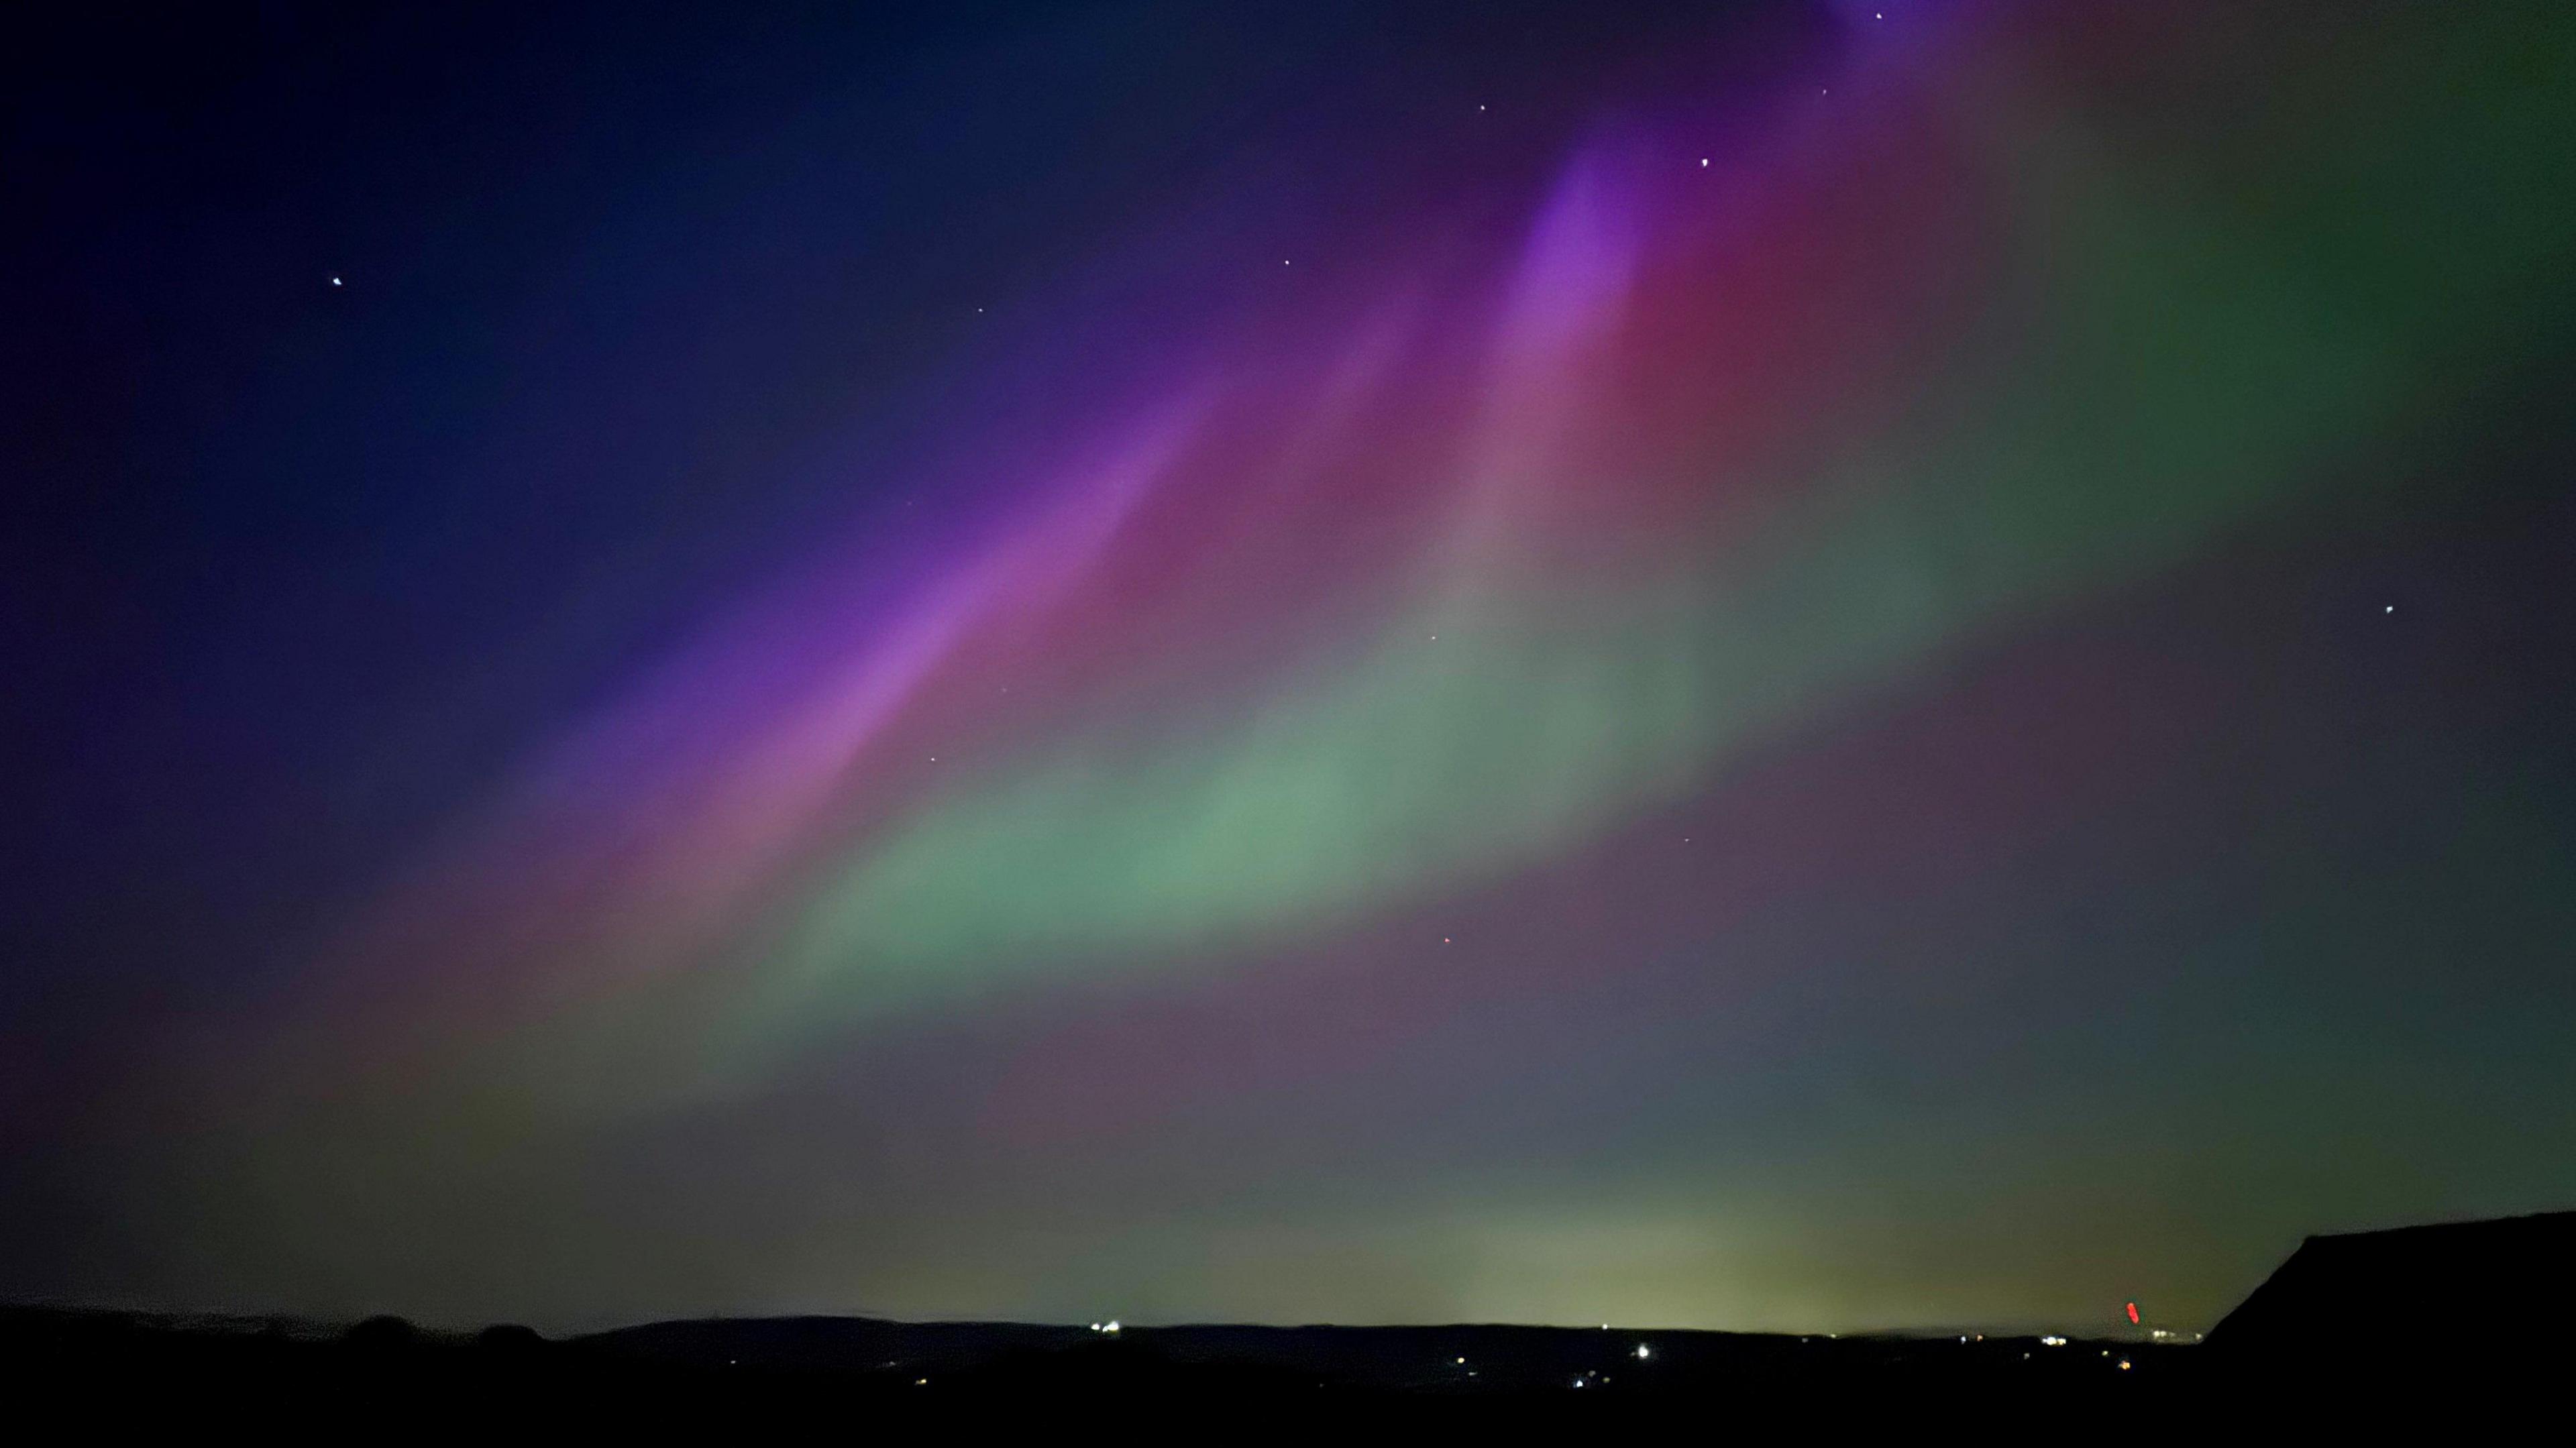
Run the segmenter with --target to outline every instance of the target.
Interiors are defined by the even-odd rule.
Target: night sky
[[[1822,1330],[1933,1325],[2206,1328],[2307,1233],[2576,1205],[2576,15],[2558,3],[1256,3],[993,6],[243,6],[13,17],[0,116],[0,1298],[584,1327],[662,1316],[810,1311],[1052,1320],[1507,1321]]]

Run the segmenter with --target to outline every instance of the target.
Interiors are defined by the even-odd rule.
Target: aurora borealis
[[[10,285],[25,339],[9,471],[33,480],[7,627],[31,659],[10,710],[13,979],[1,1001],[4,1291],[77,1300],[594,1325],[659,1315],[815,1311],[1053,1320],[1534,1321],[1761,1328],[2100,1324],[2132,1298],[2177,1327],[2205,1327],[2304,1233],[2576,1203],[2576,513],[2567,367],[2576,327],[2576,23],[2548,5],[1929,4],[960,8],[625,23],[590,14],[250,24],[220,41],[238,76],[197,75],[189,35],[70,34],[10,147],[54,220]],[[122,44],[156,59],[111,83],[94,56]]]

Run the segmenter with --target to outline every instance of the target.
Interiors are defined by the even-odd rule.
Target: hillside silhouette
[[[672,1320],[556,1339],[512,1323],[447,1333],[384,1315],[341,1327],[295,1319],[172,1315],[46,1307],[0,1308],[0,1357],[36,1395],[159,1405],[291,1402],[369,1415],[406,1402],[444,1409],[868,1411],[882,1416],[1027,1415],[1035,1423],[1067,1411],[1150,1408],[1252,1424],[1263,1410],[1322,1405],[1587,1405],[1585,1411],[1699,1412],[1720,1403],[1739,1420],[1862,1420],[1934,1410],[2098,1413],[2174,1424],[2266,1399],[2287,1403],[2367,1381],[2375,1401],[2404,1391],[2508,1399],[2554,1381],[2571,1339],[2556,1310],[2576,1272],[2576,1213],[2310,1238],[2200,1344],[2168,1334],[2099,1339],[1979,1334],[1802,1335],[1465,1324],[1393,1327],[908,1322],[851,1316]]]

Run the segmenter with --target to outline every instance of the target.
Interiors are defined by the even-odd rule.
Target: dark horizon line
[[[902,1328],[1019,1330],[1105,1337],[1192,1331],[1309,1332],[1390,1332],[1487,1331],[1656,1334],[1666,1336],[1924,1341],[1961,1337],[2001,1340],[2063,1336],[2068,1342],[2139,1342],[2157,1330],[2142,1324],[2131,1331],[2079,1329],[2063,1323],[1914,1325],[1847,1329],[1736,1328],[1463,1320],[1359,1323],[1323,1321],[1283,1322],[1236,1320],[1133,1321],[1115,1317],[1116,1333],[1101,1333],[1097,1324],[1005,1318],[911,1318],[860,1312],[715,1313],[638,1319],[603,1327],[547,1331],[507,1317],[459,1325],[387,1311],[344,1316],[285,1311],[143,1307],[63,1300],[0,1299],[0,1313],[52,1313],[127,1318],[180,1327],[196,1325],[311,1329],[317,1337],[342,1334],[365,1323],[392,1320],[430,1336],[468,1338],[491,1328],[525,1328],[551,1341],[567,1343],[665,1327],[711,1324],[843,1323]],[[2163,1343],[2187,1345],[2206,1336],[2205,1332],[2167,1329]]]

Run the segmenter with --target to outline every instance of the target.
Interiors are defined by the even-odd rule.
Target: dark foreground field
[[[2576,1361],[2567,1304],[2576,1288],[2576,1212],[2311,1238],[2201,1342],[1980,1335],[1799,1336],[1521,1326],[1305,1327],[914,1323],[835,1317],[671,1321],[552,1341],[520,1326],[437,1334],[389,1317],[341,1328],[293,1320],[170,1316],[42,1307],[0,1308],[0,1424],[81,1422],[99,1428],[150,1416],[199,1425],[312,1421],[382,1437],[443,1420],[493,1427],[643,1425],[654,1430],[811,1421],[849,1432],[875,1425],[975,1420],[1087,1430],[1153,1418],[1204,1439],[1261,1437],[1313,1409],[1383,1426],[1443,1414],[1517,1426],[1607,1415],[1717,1435],[1743,1430],[2038,1428],[2063,1434],[2315,1429],[2322,1421],[2477,1435],[2537,1406],[2559,1416]]]
[[[2105,1425],[2181,1425],[2267,1402],[2289,1411],[2328,1393],[2337,1401],[2511,1397],[2564,1378],[2564,1367],[2508,1353],[2393,1355],[2327,1344],[2295,1360],[2231,1353],[2222,1346],[2000,1337],[1810,1337],[1494,1326],[1379,1328],[1191,1326],[1098,1332],[1082,1327],[811,1318],[668,1322],[555,1341],[508,1326],[464,1335],[428,1333],[386,1318],[338,1331],[290,1321],[193,1319],[45,1309],[0,1312],[0,1352],[20,1408],[50,1400],[116,1416],[178,1412],[209,1419],[325,1413],[344,1422],[397,1425],[409,1416],[534,1412],[625,1417],[710,1410],[907,1422],[952,1414],[1047,1424],[1131,1413],[1257,1430],[1275,1413],[1320,1408],[1419,1413],[1543,1410],[1548,1416],[1651,1413],[1735,1424],[1863,1425],[1934,1414]]]

